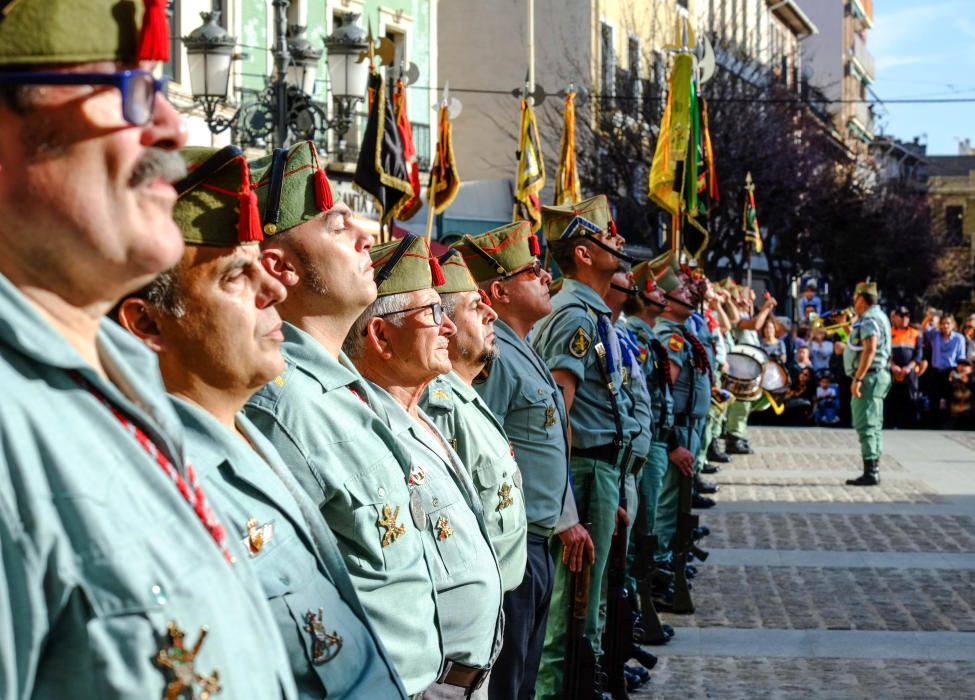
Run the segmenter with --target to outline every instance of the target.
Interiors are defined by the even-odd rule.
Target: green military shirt
[[[384,411],[362,377],[344,355],[341,362],[329,354],[316,340],[291,324],[283,324],[285,371],[253,396],[245,407],[246,414],[272,443],[325,518],[334,534],[361,602],[394,663],[409,694],[419,693],[435,682],[440,672],[444,652],[436,620],[436,594],[422,539],[410,517],[410,493],[406,482],[410,469],[410,455],[386,426]]]
[[[413,498],[410,515],[422,534],[434,576],[445,657],[450,661],[481,668],[489,667],[496,656],[501,639],[502,621],[502,592],[500,571],[483,518],[478,494],[465,468],[439,431],[437,440],[415,420],[383,389],[370,383],[386,411],[390,429],[408,447],[412,466],[411,489]],[[433,427],[433,420],[420,411],[420,418]]]
[[[624,391],[630,396],[632,415],[639,428],[638,432],[631,438],[631,446],[634,455],[645,459],[649,452],[654,429],[650,392],[643,371],[643,365],[641,356],[642,350],[621,316],[615,324],[621,344],[626,343],[623,354],[624,368],[628,358],[632,366],[626,369],[627,379],[624,383]]]
[[[627,327],[633,331],[641,348],[645,353],[642,364],[649,395],[656,436],[673,426],[673,399],[666,374],[669,370],[667,352],[655,335],[653,328],[642,319],[637,317],[631,317],[626,320]]]
[[[436,378],[427,388],[420,405],[444,435],[469,471],[479,496],[484,520],[497,556],[504,592],[516,588],[523,580],[527,557],[526,518],[522,475],[515,460],[512,446],[498,421],[474,389],[453,372]]]
[[[474,388],[504,428],[514,448],[516,461],[522,474],[527,521],[537,533],[549,535],[558,523],[569,486],[567,421],[562,393],[541,357],[503,321],[495,320],[495,329],[499,352],[483,382],[473,384]]]
[[[685,414],[698,419],[707,415],[710,405],[711,396],[709,375],[705,372],[699,372],[694,368],[691,342],[689,341],[690,332],[684,324],[662,317],[657,320],[654,329],[657,338],[667,350],[669,359],[680,367],[680,372],[673,386],[673,405],[675,417]],[[693,392],[693,403],[690,401]]]
[[[184,634],[183,645],[190,650],[207,630],[191,668],[203,678],[218,674],[223,697],[294,698],[296,693],[285,649],[261,589],[238,541],[226,541],[235,563],[230,563],[169,475],[91,390],[95,391],[140,428],[186,478],[180,423],[165,395],[154,353],[112,322],[104,319],[96,341],[100,358],[112,382],[98,375],[7,279],[0,274],[0,384],[5,390],[0,422],[0,670],[0,698],[162,698],[176,673],[156,660],[170,646],[169,627]],[[199,696],[203,686],[196,682],[191,689]]]
[[[334,537],[313,503],[269,443],[242,413],[237,416],[237,428],[251,447],[199,407],[177,398],[173,400],[187,432],[187,451],[204,486],[221,516],[230,536],[239,539],[267,597],[275,621],[288,650],[291,665],[301,698],[406,698],[406,694],[357,597]]]
[[[598,318],[604,315],[608,320],[610,312],[605,303],[590,286],[572,279],[566,279],[560,291],[552,299],[552,311],[537,323],[532,335],[532,345],[545,362],[550,370],[561,369],[571,372],[578,381],[569,418],[572,428],[572,446],[579,448],[593,448],[613,444],[616,431],[612,407],[605,382],[597,364],[597,354],[592,347],[599,341]],[[629,395],[620,389],[623,380],[621,363],[617,362],[610,377],[614,385],[614,392],[621,416],[623,442],[629,442],[639,431],[639,426],[634,418]],[[607,348],[607,353],[620,357],[619,349]]]
[[[852,324],[848,341],[844,349],[844,370],[847,376],[853,377],[858,369],[862,352],[864,338],[876,337],[877,348],[875,356],[870,366],[871,370],[888,369],[891,350],[891,326],[888,318],[880,308],[877,303],[868,308],[860,318]]]

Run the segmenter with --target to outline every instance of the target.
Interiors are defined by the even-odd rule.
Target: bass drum
[[[747,344],[738,344],[732,347],[731,352],[747,355],[759,363],[763,370],[770,360],[769,356],[761,347]]]
[[[745,401],[751,401],[759,397],[762,392],[761,382],[763,373],[763,368],[760,362],[753,355],[732,351],[727,356],[728,371],[723,378],[723,387],[738,399]]]
[[[785,396],[789,388],[789,381],[787,372],[782,366],[775,362],[770,362],[764,367],[761,385],[763,390],[767,391],[778,401]]]

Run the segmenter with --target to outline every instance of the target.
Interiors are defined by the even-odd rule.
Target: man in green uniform
[[[456,327],[456,333],[450,337],[448,350],[453,370],[432,380],[419,404],[444,435],[468,470],[480,497],[481,508],[501,572],[503,590],[508,593],[519,585],[524,575],[527,553],[525,504],[522,477],[514,457],[512,447],[503,428],[471,385],[498,355],[494,326],[497,315],[482,296],[463,259],[456,249],[451,249],[440,261],[446,282],[436,287],[444,310]]]
[[[343,349],[372,387],[386,413],[389,427],[407,449],[411,462],[409,514],[421,536],[433,572],[446,666],[439,683],[424,692],[425,699],[471,697],[485,682],[499,650],[503,620],[501,574],[484,519],[479,494],[467,470],[433,421],[419,407],[419,402],[430,381],[451,369],[448,345],[457,328],[444,312],[434,285],[444,282],[442,270],[424,240],[410,235],[371,250],[379,297],[360,316],[346,338]]]
[[[587,531],[578,519],[568,477],[568,424],[561,392],[546,365],[525,339],[536,322],[551,310],[548,285],[552,278],[538,261],[539,246],[528,221],[519,221],[476,236],[467,236],[456,244],[475,279],[488,297],[498,317],[494,324],[500,353],[473,385],[510,437],[523,480],[527,519],[527,560],[525,574],[517,589],[505,594],[505,641],[491,677],[489,690],[492,700],[526,700],[534,695],[555,575],[553,555],[576,573],[592,561],[592,543]],[[565,616],[568,611],[564,609],[552,613]]]
[[[181,262],[142,292],[125,300],[118,313],[120,323],[158,353],[162,375],[187,432],[187,449],[202,485],[206,486],[232,537],[241,541],[262,585],[288,653],[300,696],[307,699],[369,697],[406,698],[398,677],[362,609],[331,530],[274,449],[240,410],[249,396],[283,370],[281,322],[275,306],[285,295],[285,288],[263,270],[258,242],[241,226],[239,207],[247,206],[250,172],[239,148],[228,146],[223,149],[191,148],[182,152],[193,172],[175,186],[180,196],[173,213],[188,246]],[[244,221],[258,222],[257,212],[251,212]]]
[[[277,305],[283,320],[285,369],[251,398],[245,407],[248,418],[270,440],[334,532],[360,601],[397,669],[409,695],[419,694],[438,679],[444,657],[436,617],[436,596],[420,533],[409,516],[410,494],[406,481],[412,464],[406,449],[387,428],[384,408],[353,365],[341,353],[341,342],[359,314],[375,299],[376,291],[369,254],[372,236],[356,227],[349,208],[333,201],[313,146],[305,141],[261,160],[252,168],[266,237],[262,245],[264,267],[288,289],[288,297]]]
[[[845,373],[852,379],[851,394],[851,410],[853,425],[859,437],[863,462],[862,476],[847,480],[848,485],[871,486],[879,484],[879,461],[882,450],[882,433],[884,400],[891,387],[891,379],[888,367],[891,351],[891,327],[887,316],[878,305],[878,293],[876,283],[869,280],[856,285],[854,295],[854,309],[859,317],[852,325],[849,339],[845,347],[843,356]]]
[[[283,643],[244,552],[209,506],[210,489],[199,483],[184,455],[182,427],[165,395],[154,354],[104,316],[123,297],[180,260],[184,243],[170,215],[177,195],[171,184],[186,172],[177,150],[185,141],[185,129],[150,72],[166,57],[149,49],[170,44],[162,16],[143,13],[142,3],[16,1],[3,3],[0,13],[0,238],[0,382],[5,397],[0,429],[0,576],[0,698],[145,698],[222,692],[221,697],[295,697],[295,689]]]
[[[632,417],[631,398],[621,388],[623,383],[620,347],[607,305],[602,301],[621,259],[624,239],[616,233],[606,196],[600,195],[570,207],[543,207],[543,227],[552,257],[567,279],[552,300],[552,311],[534,327],[532,344],[563,389],[571,430],[571,472],[576,506],[590,524],[595,556],[590,578],[590,595],[585,629],[598,658],[602,654],[600,609],[603,583],[612,536],[617,525],[626,526],[626,513],[619,510],[619,487],[622,476],[632,468],[635,459],[629,446],[641,428]],[[541,698],[556,697],[561,693],[561,667],[564,656],[567,618],[562,614],[550,616],[537,692]],[[552,599],[552,608],[560,611],[568,608],[569,572],[565,567],[559,567]]]
[[[706,419],[710,403],[710,369],[704,349],[699,340],[691,333],[686,324],[694,310],[691,300],[691,292],[681,280],[672,253],[668,252],[651,262],[651,268],[656,271],[655,284],[663,290],[668,304],[654,326],[655,337],[667,350],[672,391],[673,427],[664,438],[672,457],[662,485],[653,532],[658,537],[658,562],[665,568],[673,566],[670,546],[677,527],[679,484],[681,477],[693,477],[694,456],[699,446],[698,423]]]

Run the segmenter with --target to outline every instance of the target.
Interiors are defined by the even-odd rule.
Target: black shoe
[[[692,501],[692,507],[696,509],[708,509],[713,507],[716,505],[716,501],[710,497],[698,494],[694,494]]]
[[[673,627],[663,623],[662,627],[664,634],[669,638],[675,637],[675,631]]]
[[[707,459],[717,463],[727,463],[731,461],[729,455],[722,451],[718,445],[717,440],[712,440],[712,441],[707,450]]]
[[[698,541],[709,535],[710,535],[710,529],[706,526],[699,526],[692,531],[692,536],[694,541]]]
[[[720,486],[714,482],[706,481],[695,475],[694,485],[698,493],[705,494],[712,494],[716,493],[720,490]]]
[[[877,460],[864,460],[863,474],[858,478],[845,480],[847,485],[862,486],[872,486],[879,485],[880,481],[879,468]]]
[[[693,578],[697,576],[698,570],[696,566],[688,564],[690,565],[686,565],[685,571],[687,578]]]
[[[713,475],[718,473],[722,470],[718,465],[709,463],[705,463],[700,472],[707,475]]]
[[[654,668],[658,660],[655,655],[643,649],[639,646],[635,644],[630,649],[631,658],[643,667],[641,670],[646,669],[645,675],[647,680],[649,680],[649,670]],[[630,671],[633,667],[627,667]]]
[[[627,693],[632,693],[638,690],[645,685],[646,681],[642,680],[639,676],[624,668],[623,674]]]
[[[753,451],[748,443],[746,439],[729,436],[726,442],[726,447],[725,451],[729,454],[743,454],[741,455],[753,454]]]

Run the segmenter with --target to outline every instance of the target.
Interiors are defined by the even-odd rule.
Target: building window
[[[964,239],[964,207],[960,206],[945,206],[945,231],[946,237],[945,244],[949,246],[959,246],[963,245]]]
[[[639,38],[630,36],[628,40],[627,52],[628,54],[628,67],[629,71],[628,80],[629,86],[628,95],[630,103],[628,110],[630,114],[636,115],[640,114],[643,95],[643,86],[640,76],[641,47]]]
[[[601,90],[604,100],[604,105],[611,108],[613,104],[612,98],[615,97],[616,63],[614,49],[614,36],[613,27],[603,21],[600,26],[601,46]]]
[[[180,26],[180,4],[179,0],[170,0],[167,5],[167,12],[170,29],[170,60],[163,65],[163,75],[175,81],[179,81],[179,64],[182,46],[180,38],[181,37]]]

